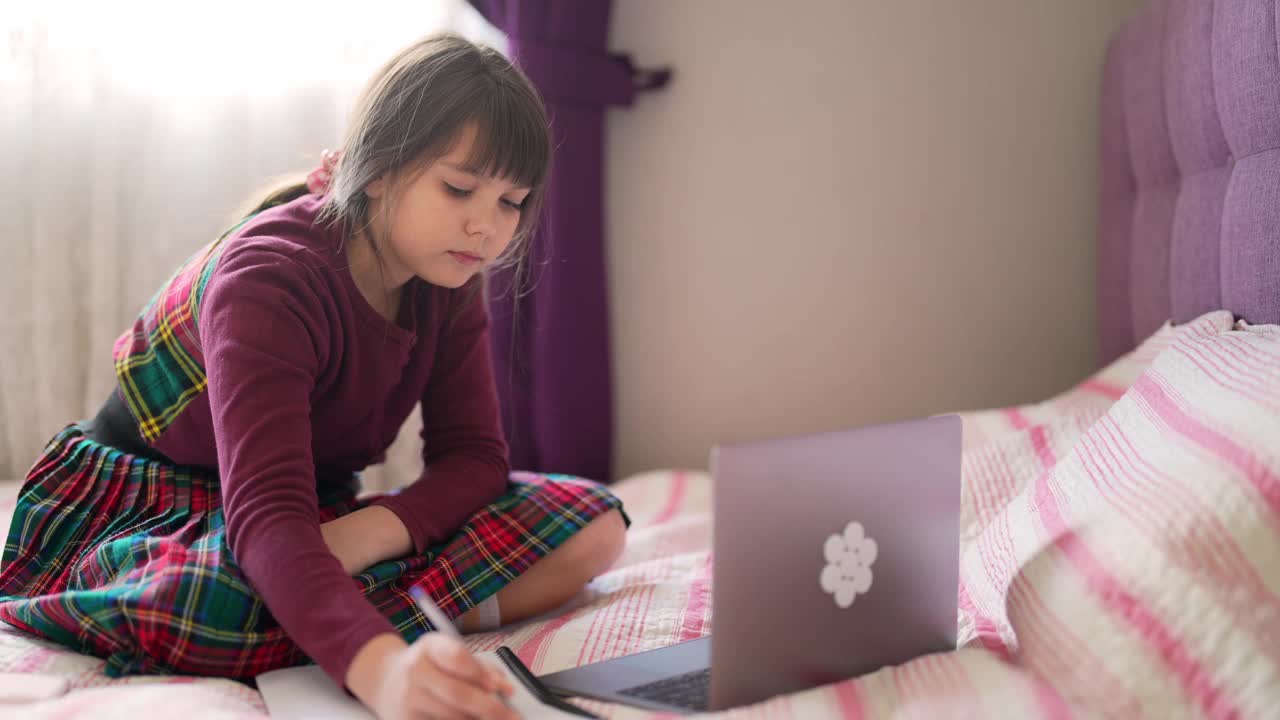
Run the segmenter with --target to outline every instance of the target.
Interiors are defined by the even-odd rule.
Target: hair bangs
[[[536,188],[544,182],[550,160],[550,150],[545,118],[538,107],[509,92],[499,90],[482,102],[471,119],[476,128],[475,139],[464,165],[467,171],[491,177],[502,178],[518,186]]]

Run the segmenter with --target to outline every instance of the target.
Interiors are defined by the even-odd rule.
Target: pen
[[[416,605],[436,630],[456,638],[461,638],[461,634],[455,626],[424,590],[417,586],[413,586],[407,591]],[[500,692],[494,692],[495,696],[506,706],[511,707],[508,701]]]
[[[436,630],[460,639],[461,634],[452,622],[438,607],[426,592],[417,586],[413,586],[408,589],[409,594],[417,606]]]

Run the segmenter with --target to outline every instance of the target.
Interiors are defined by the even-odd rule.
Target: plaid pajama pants
[[[141,458],[93,441],[73,425],[58,433],[29,473],[17,505],[0,566],[0,620],[34,634],[106,659],[106,674],[175,673],[242,678],[310,661],[283,631],[246,580],[227,547],[217,474]],[[381,563],[352,579],[367,598],[410,641],[430,629],[407,595],[408,587],[421,585],[452,619],[489,597],[597,517],[622,503],[601,484],[574,477],[516,472],[502,497],[475,513],[451,539],[419,556]],[[356,499],[353,488],[319,498],[322,523],[360,508],[372,498]]]

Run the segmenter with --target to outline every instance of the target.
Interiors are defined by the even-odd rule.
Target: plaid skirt
[[[310,661],[272,617],[228,550],[217,473],[142,458],[96,442],[73,424],[55,436],[29,474],[21,492],[0,565],[0,620],[41,637],[106,659],[106,674],[114,677],[138,673],[175,673],[241,678]],[[422,586],[453,619],[495,593],[598,516],[622,505],[619,499],[598,483],[569,476],[512,473],[506,494],[474,514],[452,538],[418,556],[377,564],[351,580],[409,642],[430,629],[407,596],[410,586]],[[374,498],[356,498],[354,486],[320,498],[321,523],[352,512]]]

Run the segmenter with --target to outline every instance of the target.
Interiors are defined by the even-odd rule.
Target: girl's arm
[[[442,329],[435,362],[422,397],[424,471],[419,479],[396,494],[384,496],[372,504],[393,511],[409,534],[413,551],[419,553],[453,535],[472,514],[504,493],[509,479],[508,447],[504,439],[488,340],[489,319],[482,288],[465,287],[452,291],[448,314],[453,316]],[[455,304],[464,301],[468,304],[458,309]]]
[[[257,237],[250,243],[229,245],[208,280],[199,311],[199,328],[221,484],[228,544],[236,564],[287,634],[338,683],[343,683],[354,655],[377,636],[396,633],[394,626],[365,599],[329,549],[320,527],[312,444],[310,396],[331,350],[331,318],[326,312],[326,297],[317,291],[326,285],[316,269],[324,263],[287,242]]]
[[[452,292],[448,313],[457,315],[442,331],[434,367],[422,397],[424,471],[419,480],[395,495],[385,496],[367,507],[322,525],[326,544],[349,574],[357,574],[380,561],[404,557],[448,538],[478,509],[497,498],[505,489],[509,473],[506,444],[502,434],[497,395],[489,353],[488,335],[489,321],[482,290],[469,297],[470,304],[460,310],[451,305],[472,292],[470,287]]]

